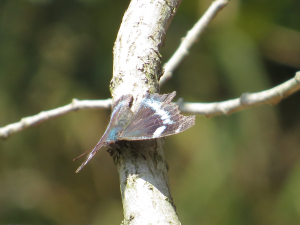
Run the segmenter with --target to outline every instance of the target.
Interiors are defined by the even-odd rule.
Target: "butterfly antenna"
[[[81,165],[75,172],[76,173],[78,173],[91,159],[97,152],[101,147],[105,145],[105,143],[100,141],[98,143],[88,155],[87,157]],[[86,152],[85,152],[73,160],[74,161],[75,161],[82,156],[88,152],[87,150]]]
[[[75,172],[76,173],[78,173],[90,160],[97,152],[98,151],[92,151],[81,165]]]
[[[79,158],[86,154],[89,150],[86,151],[82,154],[72,160],[75,161],[79,159]]]

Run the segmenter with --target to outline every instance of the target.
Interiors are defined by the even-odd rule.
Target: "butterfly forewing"
[[[100,140],[97,145],[94,148],[88,155],[84,161],[76,171],[77,174],[88,162],[89,162],[101,147],[105,145],[104,142],[100,142]]]
[[[110,143],[114,143],[118,140],[120,131],[122,131],[124,127],[130,120],[132,116],[132,112],[130,109],[133,98],[132,95],[123,95],[122,97],[115,102],[113,106],[112,105],[113,110],[111,114],[110,122],[105,132],[97,144],[93,149],[88,155],[85,160],[81,165],[76,171],[77,174],[92,158],[97,152],[100,149],[104,146],[108,146]]]

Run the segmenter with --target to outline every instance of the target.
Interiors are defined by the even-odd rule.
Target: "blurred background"
[[[267,105],[253,108],[227,116],[219,116],[208,119],[203,116],[196,116],[196,125],[187,131],[165,139],[165,154],[169,167],[171,190],[181,222],[190,225],[221,225],[300,224],[300,91],[274,107]],[[18,121],[23,118],[70,103],[73,98],[84,99],[110,99],[109,85],[112,75],[112,50],[122,17],[129,3],[123,0],[66,0],[62,1],[44,0],[1,0],[0,5],[0,127]],[[94,146],[102,135],[109,120],[110,110],[82,110],[41,124],[14,135],[5,141],[0,140],[0,224],[120,224],[123,216],[117,171],[112,159],[104,149],[78,174],[74,174],[83,159],[73,163],[72,159]],[[256,92],[271,88],[293,77],[300,68],[300,4],[299,0],[279,1],[264,0],[232,1],[223,9],[209,26],[170,80],[161,89],[161,94],[177,90],[177,98],[181,97],[190,102],[215,102],[239,97],[243,92]],[[165,46],[161,50],[164,63],[168,60],[180,43],[181,39],[200,17],[212,2],[207,0],[183,0],[166,35]]]

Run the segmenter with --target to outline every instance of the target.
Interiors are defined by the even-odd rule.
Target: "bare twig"
[[[195,114],[203,114],[207,117],[212,117],[218,115],[228,115],[234,112],[240,111],[251,107],[266,104],[276,105],[283,99],[294,93],[300,89],[300,71],[296,73],[295,77],[275,87],[265,91],[254,93],[246,93],[242,94],[240,98],[235,99],[221,102],[211,103],[187,103],[179,102],[180,107],[180,111]]]
[[[160,85],[164,84],[167,80],[171,78],[173,72],[182,61],[188,54],[191,47],[199,38],[199,37],[202,33],[208,24],[216,15],[220,10],[228,4],[228,0],[215,0],[211,5],[205,13],[200,19],[182,40],[182,41],[179,47],[173,55],[169,60],[163,67],[164,69],[164,73],[160,80]]]
[[[207,117],[211,117],[219,115],[228,115],[235,112],[255,106],[266,104],[274,105],[278,103],[283,99],[300,90],[300,72],[297,72],[294,78],[291,79],[282,84],[268,90],[256,93],[245,93],[239,98],[222,102],[210,103],[197,103],[179,102],[181,112],[195,114],[201,114]],[[81,100],[74,99],[70,104],[51,110],[42,112],[33,116],[24,118],[19,122],[14,123],[1,128],[0,129],[0,138],[5,139],[14,134],[34,125],[36,125],[50,119],[55,118],[80,109],[87,109],[110,108],[112,100],[111,99],[103,100]]]
[[[6,139],[13,134],[21,131],[27,128],[53,118],[59,117],[73,111],[76,111],[80,109],[86,109],[105,108],[109,108],[111,105],[112,100],[111,99],[103,100],[82,100],[82,101],[75,99],[73,99],[72,103],[52,110],[40,112],[39,114],[21,119],[20,121],[6,126],[1,128],[0,129],[0,138],[2,139]]]

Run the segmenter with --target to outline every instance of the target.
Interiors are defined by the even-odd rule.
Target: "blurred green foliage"
[[[175,137],[168,137],[165,142],[166,158],[170,167],[169,171],[172,194],[182,223],[192,225],[221,225],[300,224],[300,93],[296,93],[275,107],[265,106],[254,108],[228,116],[222,116],[209,119],[197,115],[196,126]],[[70,103],[72,98],[85,99],[104,99],[110,97],[108,86],[112,75],[112,50],[121,20],[130,1],[112,0],[66,0],[62,1],[44,0],[3,0],[0,4],[0,126],[15,122],[21,118]],[[123,217],[117,170],[110,156],[103,150],[78,174],[73,173],[81,162],[72,162],[73,158],[94,146],[103,133],[109,119],[110,110],[92,110],[76,112],[23,131],[0,143],[0,224],[120,224]],[[300,66],[300,4],[298,0],[278,1],[232,1],[207,28],[200,40],[193,48],[188,56],[176,71],[173,78],[161,88],[161,94],[177,90],[177,96],[191,102],[213,102],[239,97],[242,93],[265,90],[292,78]],[[165,47],[161,49],[164,62],[171,56],[186,33],[200,17],[212,1],[184,0],[167,33]]]

